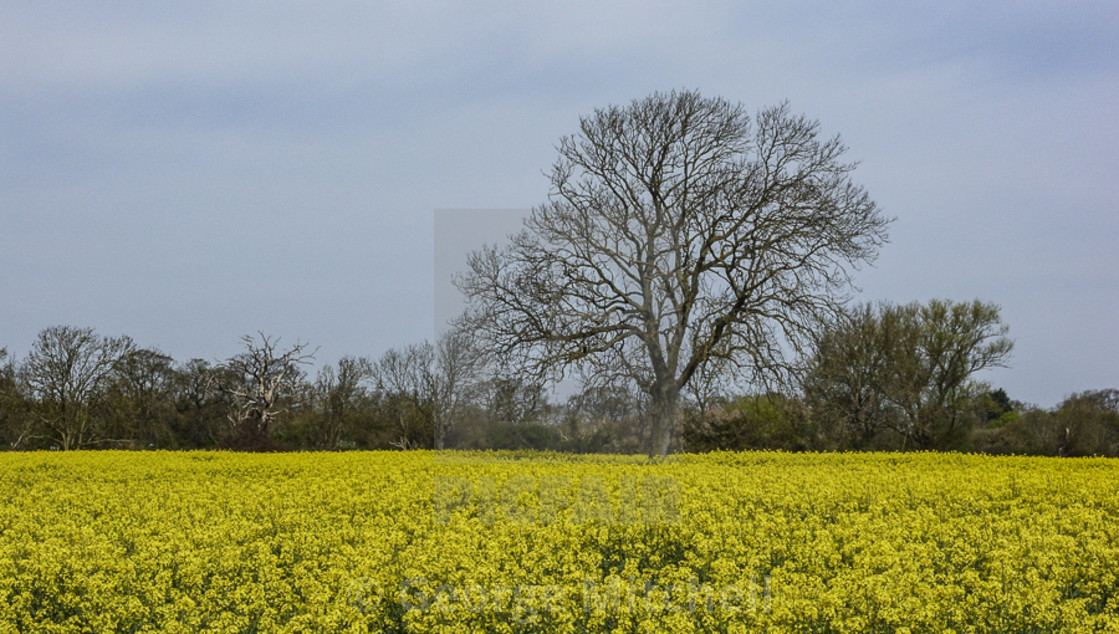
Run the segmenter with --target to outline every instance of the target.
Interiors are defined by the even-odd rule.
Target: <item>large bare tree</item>
[[[608,384],[620,376],[635,381],[651,398],[650,456],[668,452],[677,418],[680,392],[705,365],[721,359],[738,375],[759,378],[781,377],[789,368],[785,352],[798,350],[813,324],[834,312],[846,300],[852,270],[873,259],[886,239],[887,222],[863,188],[850,180],[854,164],[843,160],[846,149],[838,137],[820,139],[818,123],[790,113],[786,104],[766,109],[752,119],[739,105],[687,91],[652,95],[625,106],[610,106],[581,118],[579,132],[560,140],[547,203],[534,208],[523,229],[504,249],[486,247],[469,257],[469,270],[456,281],[469,300],[465,325],[498,353],[524,370],[558,378],[575,369],[592,381]]]

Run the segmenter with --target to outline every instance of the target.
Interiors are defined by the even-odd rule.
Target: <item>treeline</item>
[[[242,338],[243,352],[221,362],[195,358],[181,363],[157,349],[138,346],[128,337],[104,337],[90,328],[59,326],[41,330],[25,359],[14,359],[0,348],[0,441],[6,450],[147,449],[225,449],[255,451],[456,448],[485,449],[545,448],[581,452],[639,452],[642,434],[641,400],[625,389],[591,388],[559,404],[550,401],[545,387],[489,371],[461,334],[446,335],[436,344],[425,343],[389,350],[379,358],[345,357],[308,375],[314,351],[301,342],[282,348],[280,339],[262,334]]]
[[[683,429],[683,446],[694,452],[722,449],[768,449],[792,451],[890,451],[923,450],[973,452],[1002,455],[1075,456],[1119,456],[1119,389],[1090,390],[1071,395],[1051,410],[1009,399],[1004,389],[997,389],[978,394],[952,413],[961,424],[956,435],[925,445],[915,445],[906,435],[884,425],[867,438],[854,434],[844,421],[813,410],[803,397],[791,397],[779,394],[745,396],[704,413],[693,411],[686,414]]]
[[[579,452],[643,453],[651,432],[648,397],[633,385],[589,385],[563,400],[554,400],[545,386],[493,368],[466,333],[452,332],[435,341],[389,350],[379,358],[347,357],[308,374],[315,350],[300,342],[282,348],[280,339],[261,334],[242,338],[243,351],[223,361],[177,361],[157,349],[138,346],[128,337],[104,337],[89,328],[58,326],[41,331],[24,359],[14,359],[0,348],[0,443],[8,450],[125,448],[132,449],[329,450],[447,448],[472,449],[534,449]],[[861,306],[824,328],[788,382],[759,394],[732,395],[724,376],[713,372],[692,384],[672,447],[678,451],[773,449],[793,451],[870,450],[941,450],[1058,456],[1119,455],[1119,389],[1075,393],[1050,410],[1012,400],[1004,391],[972,379],[976,371],[1003,364],[1012,346],[992,304],[933,301],[927,304]]]
[[[682,442],[689,450],[764,448],[795,450],[929,450],[1062,456],[1119,455],[1119,389],[1088,391],[1070,396],[1051,411],[1012,400],[1006,393],[972,377],[983,369],[1005,366],[1013,346],[994,303],[934,300],[927,303],[860,305],[821,329],[796,372],[796,394],[773,393],[741,397],[704,412],[686,414]]]

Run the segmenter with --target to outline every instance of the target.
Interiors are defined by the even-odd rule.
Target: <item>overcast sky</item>
[[[0,0],[0,345],[22,359],[39,330],[52,325],[94,326],[101,335],[125,335],[176,357],[218,359],[237,353],[239,336],[258,331],[318,345],[324,363],[432,337],[436,279],[479,243],[516,212],[445,216],[436,232],[436,210],[525,210],[545,200],[557,139],[576,130],[578,116],[660,90],[689,88],[743,103],[750,112],[789,99],[792,109],[820,121],[825,134],[839,133],[861,164],[855,177],[895,222],[876,267],[858,275],[862,299],[901,302],[938,298],[996,301],[1016,343],[1011,368],[984,375],[1015,398],[1049,407],[1071,392],[1119,385],[1119,6],[1113,2],[953,2],[553,3],[19,2]]]

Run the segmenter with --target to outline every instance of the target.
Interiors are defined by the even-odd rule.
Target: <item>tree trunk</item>
[[[676,426],[678,410],[679,391],[673,386],[657,385],[651,391],[651,420],[652,424],[649,454],[650,458],[661,457],[667,455]]]
[[[434,450],[444,450],[445,427],[437,420],[434,426]]]

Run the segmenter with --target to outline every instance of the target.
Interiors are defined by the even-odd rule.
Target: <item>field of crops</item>
[[[814,455],[758,453],[681,456],[654,465],[643,458],[413,452],[273,455],[97,452],[0,454],[0,632],[537,631],[541,632],[768,631],[836,632],[969,631],[1119,631],[1119,461],[1100,459],[1034,459],[922,454]]]

